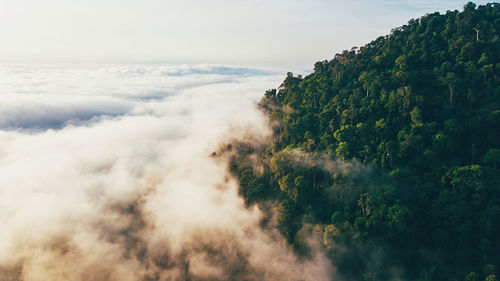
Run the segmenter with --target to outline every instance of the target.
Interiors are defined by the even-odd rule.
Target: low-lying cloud
[[[274,72],[205,66],[193,67],[126,66],[112,67],[50,67],[6,66],[1,68],[0,95],[0,251],[0,280],[50,280],[140,281],[147,280],[329,280],[332,270],[327,260],[319,253],[309,258],[299,258],[292,253],[276,229],[260,227],[263,213],[255,207],[247,209],[237,193],[237,182],[227,171],[226,163],[210,156],[220,143],[232,139],[243,141],[250,135],[254,141],[267,142],[271,136],[266,118],[254,105],[265,89],[277,86],[283,75]]]
[[[118,66],[80,65],[75,66],[47,65],[9,65],[0,67],[0,130],[34,130],[59,129],[71,124],[78,125],[104,117],[111,117],[128,114],[138,114],[132,110],[144,108],[149,103],[160,102],[169,97],[175,97],[190,89],[196,89],[203,86],[245,84],[260,83],[254,85],[253,91],[277,78],[277,71],[211,65],[149,66]],[[239,98],[249,93],[236,94]]]

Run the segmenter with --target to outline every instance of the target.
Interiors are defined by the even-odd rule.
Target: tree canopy
[[[248,205],[272,201],[279,203],[275,208],[280,230],[296,251],[304,251],[304,235],[317,236],[327,254],[344,280],[495,280],[500,260],[500,5],[496,3],[479,6],[468,2],[462,11],[426,14],[359,48],[343,51],[332,59],[315,63],[313,73],[304,77],[289,73],[279,88],[267,91],[259,104],[268,114],[275,133],[273,141],[263,149],[243,148],[232,159],[230,169],[240,179],[240,191]],[[258,154],[257,162],[252,158],[251,154]]]

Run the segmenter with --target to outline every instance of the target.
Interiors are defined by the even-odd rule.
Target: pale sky
[[[409,19],[421,16],[428,12],[461,9],[467,1],[449,0],[432,1],[428,0],[353,0],[349,1],[325,0],[155,0],[0,0],[0,62],[156,62],[179,63],[213,63],[280,67],[287,66],[310,66],[317,60],[331,59],[338,51],[365,44],[379,36],[389,33],[391,29],[406,23]],[[478,6],[490,1],[477,1]]]

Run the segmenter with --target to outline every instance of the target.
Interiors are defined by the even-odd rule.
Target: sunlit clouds
[[[320,253],[305,259],[296,257],[287,247],[274,226],[260,227],[261,213],[256,207],[247,209],[238,194],[236,180],[228,173],[225,159],[211,157],[212,152],[229,139],[244,140],[251,137],[254,145],[268,141],[271,134],[265,117],[256,107],[256,101],[264,90],[278,84],[283,75],[270,71],[209,66],[154,67],[132,66],[110,67],[6,67],[1,68],[5,78],[1,93],[0,168],[0,279],[32,281],[39,280],[131,280],[327,280],[333,269]]]

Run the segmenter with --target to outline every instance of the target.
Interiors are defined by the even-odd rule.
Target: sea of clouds
[[[227,170],[227,158],[210,156],[227,140],[250,141],[255,145],[266,143],[271,136],[266,117],[257,107],[256,103],[267,89],[278,87],[284,76],[278,71],[211,65],[42,65],[2,65],[0,72],[0,280],[25,281],[67,280],[82,281],[211,280],[330,280],[331,266],[319,252],[307,258],[299,258],[292,253],[276,229],[272,226],[262,227],[263,213],[255,207],[247,208],[237,193],[237,182]]]

